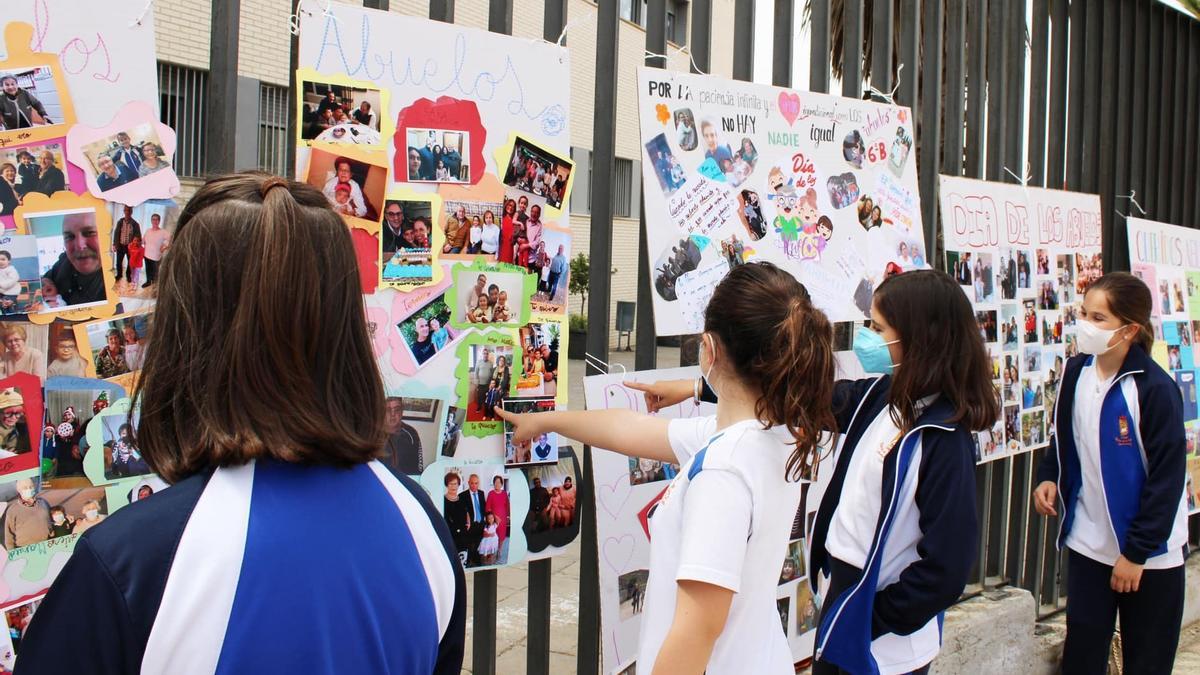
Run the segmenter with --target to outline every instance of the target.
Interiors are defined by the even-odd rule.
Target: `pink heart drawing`
[[[783,91],[778,95],[778,103],[780,112],[789,125],[793,125],[800,113],[801,108],[799,95],[793,92]]]
[[[598,486],[597,495],[600,506],[615,520],[619,515],[631,494],[632,490],[628,474],[622,474],[610,485],[602,484]]]
[[[634,555],[637,540],[630,534],[625,534],[618,537],[611,537],[606,539],[602,546],[602,555],[606,563],[614,573],[619,574],[627,568]]]

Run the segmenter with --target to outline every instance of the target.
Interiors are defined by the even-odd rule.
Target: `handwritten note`
[[[900,231],[906,234],[911,233],[913,229],[913,215],[917,207],[917,198],[914,192],[902,184],[888,172],[879,172],[874,197],[877,205],[880,206],[885,218],[890,219],[895,227]]]
[[[707,235],[735,217],[735,206],[723,187],[701,176],[696,176],[681,190],[671,197],[668,205],[672,221],[679,230],[691,234]]]
[[[705,309],[716,287],[729,271],[728,265],[723,262],[719,262],[713,266],[688,272],[682,275],[677,279],[675,288],[678,299],[683,305],[682,315],[688,321],[688,329],[695,333],[703,330],[703,319]]]

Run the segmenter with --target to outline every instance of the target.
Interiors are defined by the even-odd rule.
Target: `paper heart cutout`
[[[778,97],[778,104],[780,112],[791,127],[799,116],[801,108],[800,99],[797,93],[786,91],[782,91]]]
[[[632,492],[632,487],[630,483],[628,474],[623,473],[610,485],[600,484],[597,490],[597,499],[601,507],[611,518],[618,518]]]
[[[602,556],[609,567],[614,573],[619,574],[624,571],[632,560],[636,549],[636,540],[631,534],[625,534],[618,537],[610,537],[605,540],[601,548]]]

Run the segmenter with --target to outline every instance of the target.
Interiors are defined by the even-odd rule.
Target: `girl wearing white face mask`
[[[514,442],[554,431],[597,447],[609,448],[634,456],[683,465],[649,517],[650,563],[641,622],[639,669],[652,674],[683,673],[717,675],[751,673],[778,675],[794,673],[790,649],[776,609],[777,584],[804,481],[813,475],[823,430],[835,426],[831,409],[834,369],[831,325],[795,278],[768,263],[737,266],[718,285],[706,309],[700,363],[706,382],[722,394],[714,416],[669,421],[624,410],[566,411],[514,416],[497,408],[496,413],[514,425]]]
[[[1098,279],[1085,294],[1077,326],[1080,355],[1066,361],[1054,417],[1056,433],[1040,466],[1033,503],[1040,514],[1061,516],[1057,546],[1071,549],[1068,557],[1067,634],[1062,663],[1064,674],[1105,672],[1116,616],[1120,616],[1125,673],[1171,673],[1182,620],[1185,577],[1183,564],[1187,535],[1185,479],[1187,453],[1181,393],[1173,378],[1150,358],[1152,294],[1142,281],[1127,273],[1111,273]]]
[[[917,270],[893,276],[882,283],[873,296],[870,327],[859,328],[853,347],[870,379],[837,382],[834,389],[835,428],[843,438],[823,471],[833,471],[814,521],[810,555],[813,590],[823,599],[817,633],[814,674],[858,673],[925,673],[940,649],[940,615],[960,597],[976,555],[978,526],[975,511],[974,444],[972,432],[991,428],[1001,413],[991,367],[972,309],[962,290],[949,275],[933,270]],[[645,387],[651,409],[685,399],[692,384],[667,382]]]

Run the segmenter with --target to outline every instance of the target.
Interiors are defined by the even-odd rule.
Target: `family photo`
[[[82,329],[86,334],[94,376],[101,379],[109,379],[141,370],[144,360],[144,345],[152,314],[147,312],[83,324]]]
[[[67,168],[64,143],[56,141],[23,145],[0,148],[0,216],[12,217],[17,207],[23,204],[25,197],[31,193],[50,195],[57,191],[71,189],[71,180]]]
[[[404,397],[391,395],[386,398],[383,424],[386,435],[384,449],[385,455],[379,460],[397,471],[412,476],[420,475],[425,468],[437,460],[438,447],[440,438],[439,418],[443,404],[440,399]]]
[[[698,268],[702,255],[700,248],[692,237],[688,237],[681,240],[668,251],[664,251],[659,257],[654,266],[654,284],[655,290],[664,300],[673,301],[677,299],[675,287],[677,279],[682,275]]]
[[[157,282],[160,266],[169,248],[180,210],[179,206],[172,200],[148,200],[134,207],[110,202],[108,206],[113,226],[110,250],[115,282],[115,290],[120,297],[145,297],[153,295],[149,290]]]
[[[500,419],[494,410],[509,397],[514,376],[513,369],[513,347],[501,344],[492,345],[482,344],[472,344],[468,351],[469,390],[466,420],[470,422],[491,422]]]
[[[562,330],[561,323],[547,323],[529,324],[519,329],[520,366],[521,370],[516,385],[516,396],[520,398],[541,397],[555,397],[558,391],[559,347]]]
[[[645,598],[645,592],[649,574],[647,569],[638,569],[618,576],[620,619],[627,620],[641,614]]]
[[[379,145],[382,141],[380,134],[380,124],[383,114],[380,91],[375,89],[364,89],[317,81],[301,81],[302,101],[301,117],[299,126],[301,141],[323,141],[348,144]]]
[[[65,478],[84,475],[83,462],[89,447],[86,431],[98,414],[117,398],[117,389],[78,389],[59,386],[47,386],[45,401],[45,417],[41,439],[43,461],[49,458],[51,462],[51,470],[47,477]]]
[[[767,235],[766,221],[762,210],[759,196],[757,192],[743,188],[738,194],[738,216],[752,241],[758,241]]]
[[[830,177],[827,181],[827,189],[832,206],[836,209],[844,208],[857,202],[860,198],[860,190],[855,176],[851,171]],[[872,220],[862,218],[860,211],[859,223],[867,230],[875,224]]]
[[[60,95],[54,75],[54,66],[48,64],[0,70],[0,131],[12,131],[61,124],[65,122]]]
[[[408,182],[465,183],[470,183],[470,133],[465,131],[417,128],[407,130]]]
[[[460,324],[517,324],[520,320],[524,301],[525,275],[522,271],[495,271],[481,272],[465,267],[456,267],[453,272],[456,291],[455,321]]]
[[[517,136],[503,181],[504,185],[530,194],[542,199],[548,207],[558,209],[562,207],[573,169],[573,163],[529,142]]]
[[[511,524],[511,507],[507,473],[504,467],[495,465],[473,465],[464,467],[452,467],[445,469],[444,479],[443,516],[451,532],[451,537],[461,563],[467,568],[506,564],[508,559]]]
[[[36,478],[23,478],[0,487],[0,507],[3,513],[4,547],[10,554],[15,550],[61,537],[80,534],[99,524],[107,517],[108,507],[104,487],[94,487],[51,489]]]
[[[558,463],[525,467],[523,471],[529,486],[530,495],[529,510],[523,526],[532,551],[538,551],[553,542],[553,532],[570,529],[577,529],[576,506],[577,499],[575,458],[567,454]]]
[[[387,167],[360,161],[319,148],[314,148],[310,151],[307,184],[322,191],[333,210],[344,217],[364,219],[373,223],[380,221],[380,209],[384,203],[384,196],[387,185]]]
[[[154,123],[147,122],[83,146],[83,153],[89,164],[87,169],[96,180],[100,191],[104,192],[133,182],[139,179],[172,168],[163,148]]]
[[[676,110],[673,116],[676,135],[676,141],[681,150],[688,152],[696,149],[698,142],[698,134],[695,120],[693,112],[687,108]]]
[[[544,433],[531,440],[520,442],[514,442],[511,423],[505,422],[505,466],[513,466],[533,464],[557,463],[559,458],[558,445],[559,440],[557,433]],[[506,412],[517,414],[551,412],[557,407],[553,397],[510,399],[500,403]]]
[[[107,299],[106,287],[103,275],[100,238],[95,209],[73,209],[25,215],[31,234],[37,238],[38,262],[43,300],[43,307],[39,313],[52,313],[67,307],[89,306],[104,303]]]
[[[450,309],[446,304],[444,294],[435,296],[413,314],[397,325],[405,345],[412,358],[415,365],[419,368],[435,355],[457,340],[462,333],[450,325]]]
[[[431,247],[432,225],[432,203],[427,200],[385,200],[380,235],[380,258],[381,280],[385,283],[408,285],[432,282],[433,258]]]
[[[502,242],[507,242],[510,247],[516,243],[509,227],[509,236],[505,238],[501,223],[504,205],[499,202],[446,200],[443,205],[444,214],[440,220],[445,237],[441,252],[443,259],[472,259],[481,255],[490,262],[498,261]]]
[[[666,480],[672,480],[679,472],[679,464],[644,458],[632,458],[628,458],[630,482],[631,486]]]
[[[536,289],[530,299],[535,312],[563,312],[566,308],[569,284],[571,232],[548,227],[541,231],[539,241],[531,246],[525,268],[536,280]]]
[[[650,164],[654,167],[656,177],[665,196],[672,196],[686,181],[686,174],[685,170],[672,151],[667,141],[665,134],[659,134],[646,143],[645,146]]]

